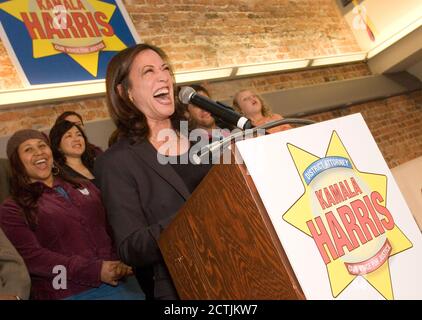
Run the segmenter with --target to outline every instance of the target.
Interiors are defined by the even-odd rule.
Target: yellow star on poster
[[[120,51],[127,47],[115,34],[109,23],[117,6],[97,0],[71,0],[62,1],[40,0],[11,0],[0,4],[0,8],[25,24],[33,42],[33,57],[36,59],[65,53],[96,78],[98,70],[99,51]]]
[[[394,217],[386,207],[387,193],[387,176],[378,174],[361,172],[357,169],[337,133],[334,130],[325,157],[321,158],[288,143],[288,148],[300,176],[305,189],[304,193],[283,216],[284,220],[314,239],[315,243],[326,266],[333,297],[337,297],[357,276],[362,276],[386,299],[394,299],[391,277],[389,269],[389,257],[412,247],[412,244],[394,222]]]

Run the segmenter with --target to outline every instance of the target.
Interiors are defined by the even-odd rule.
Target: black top
[[[178,299],[177,294],[158,245],[158,240],[162,231],[169,225],[190,195],[188,188],[177,172],[169,165],[162,165],[157,157],[157,150],[146,140],[133,144],[130,138],[122,137],[95,160],[94,172],[97,182],[100,186],[104,204],[107,210],[108,221],[112,227],[115,242],[121,260],[134,267],[138,270],[137,276],[144,279],[143,288],[147,296],[152,296],[156,299]],[[148,269],[153,269],[148,272],[138,269]]]
[[[175,156],[169,156],[168,158],[172,167],[180,177],[183,181],[187,187],[190,193],[192,193],[206,175],[210,169],[212,165],[210,164],[198,164],[200,165],[194,164],[190,158],[188,162],[188,153],[184,153],[186,154]]]
[[[73,178],[84,179],[84,180],[88,180],[93,183],[96,184],[96,179],[90,179],[79,173],[69,166],[65,164],[62,167],[63,171],[69,176]],[[90,171],[92,172],[91,168]]]

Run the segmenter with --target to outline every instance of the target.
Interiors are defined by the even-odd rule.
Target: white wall
[[[422,157],[419,157],[396,167],[391,170],[400,189],[420,229],[422,230]]]

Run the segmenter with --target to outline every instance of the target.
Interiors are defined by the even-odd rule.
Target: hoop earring
[[[53,164],[52,171],[53,176],[57,176],[60,172],[59,166],[58,168],[55,164]]]

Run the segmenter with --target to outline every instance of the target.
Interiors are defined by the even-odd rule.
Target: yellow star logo
[[[309,236],[312,237],[326,266],[331,289],[333,297],[337,297],[357,276],[361,276],[381,294],[385,299],[394,299],[391,277],[389,269],[389,258],[394,255],[412,247],[412,244],[395,223],[393,214],[387,209],[387,176],[378,174],[361,172],[357,169],[337,133],[333,131],[325,157],[321,158],[288,143],[288,148],[302,181],[305,190],[303,194],[283,216],[284,220]]]
[[[68,55],[92,75],[96,78],[98,70],[99,51],[119,51],[127,47],[115,34],[112,27],[109,23],[117,6],[97,0],[11,0],[0,4],[0,8],[24,23],[33,41],[33,57],[37,59],[64,53]]]

